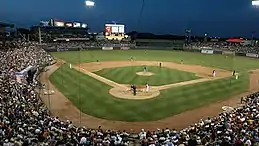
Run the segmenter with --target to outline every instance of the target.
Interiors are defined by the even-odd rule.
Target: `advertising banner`
[[[230,51],[223,51],[222,54],[234,55],[235,53],[236,52]]]
[[[203,50],[205,49],[201,50],[201,53],[206,54],[213,54],[213,50]]]
[[[246,55],[247,57],[258,58],[259,55],[257,54],[250,53],[246,53]]]
[[[113,47],[102,47],[102,50],[113,50]]]
[[[238,56],[246,56],[246,54],[244,53],[240,53],[236,52],[235,55]]]
[[[222,51],[218,50],[214,50],[213,53],[214,54],[222,54]]]
[[[121,50],[129,50],[131,48],[129,47],[120,47]]]

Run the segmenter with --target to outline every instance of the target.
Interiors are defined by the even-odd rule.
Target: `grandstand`
[[[147,50],[151,49],[180,50],[184,50],[184,40],[179,39],[177,40],[141,38],[132,42],[120,40],[105,40],[91,39],[86,28],[49,27],[43,26],[35,26],[30,29],[31,38],[29,42],[13,40],[4,45],[0,45],[0,60],[1,64],[0,77],[0,144],[5,146],[14,145],[70,145],[68,146],[79,145],[87,146],[94,145],[108,145],[126,146],[130,145],[159,146],[164,145],[168,146],[177,145],[186,146],[207,145],[238,146],[244,145],[251,146],[259,144],[259,92],[241,98],[241,106],[221,113],[217,116],[203,119],[183,129],[179,130],[167,128],[163,130],[156,126],[151,132],[141,128],[136,132],[115,129],[105,130],[100,126],[95,129],[77,126],[69,120],[61,119],[52,115],[47,107],[41,99],[42,94],[40,89],[44,89],[46,85],[42,85],[37,79],[41,73],[46,71],[50,65],[55,63],[53,56],[49,54],[46,50],[50,52],[60,50],[67,51],[72,48],[72,51],[76,51],[82,48],[93,48],[101,50],[102,47],[111,47],[118,48],[126,46],[129,49],[143,49]],[[205,49],[210,50],[231,51],[244,54],[249,54],[254,53],[254,58],[258,58],[258,47],[252,46],[244,47],[238,43],[230,44],[223,42],[211,42],[207,43],[199,42],[195,42],[187,46],[187,50],[198,49],[198,51]],[[5,34],[5,27],[13,27],[13,24],[0,23],[0,33]],[[2,34],[0,41],[2,43],[6,40],[7,36]],[[43,47],[39,45],[42,41],[47,44]]]

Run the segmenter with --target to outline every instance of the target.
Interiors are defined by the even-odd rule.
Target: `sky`
[[[233,36],[245,36],[250,37],[252,31],[255,31],[255,36],[259,36],[259,7],[255,8],[251,6],[251,0],[145,0],[143,12],[139,21],[142,0],[93,0],[95,3],[95,7],[89,8],[84,5],[84,0],[0,0],[0,21],[13,23],[18,27],[29,27],[32,25],[37,25],[40,20],[48,20],[51,18],[67,21],[80,21],[88,24],[92,31],[103,31],[105,23],[110,23],[113,21],[124,24],[127,32],[132,31],[145,32],[149,32],[157,34],[170,34],[183,35],[186,28],[190,28],[193,35],[202,35],[206,33],[210,36],[230,37]]]

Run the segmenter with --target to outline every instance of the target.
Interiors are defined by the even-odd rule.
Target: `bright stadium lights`
[[[253,6],[259,6],[259,0],[253,0],[252,3]]]
[[[95,2],[88,0],[86,2],[85,0],[85,5],[88,7],[94,7],[95,6]]]

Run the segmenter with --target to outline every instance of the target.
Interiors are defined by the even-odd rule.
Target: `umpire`
[[[133,85],[131,87],[133,91],[133,94],[135,97],[136,93],[136,87],[137,86]]]

